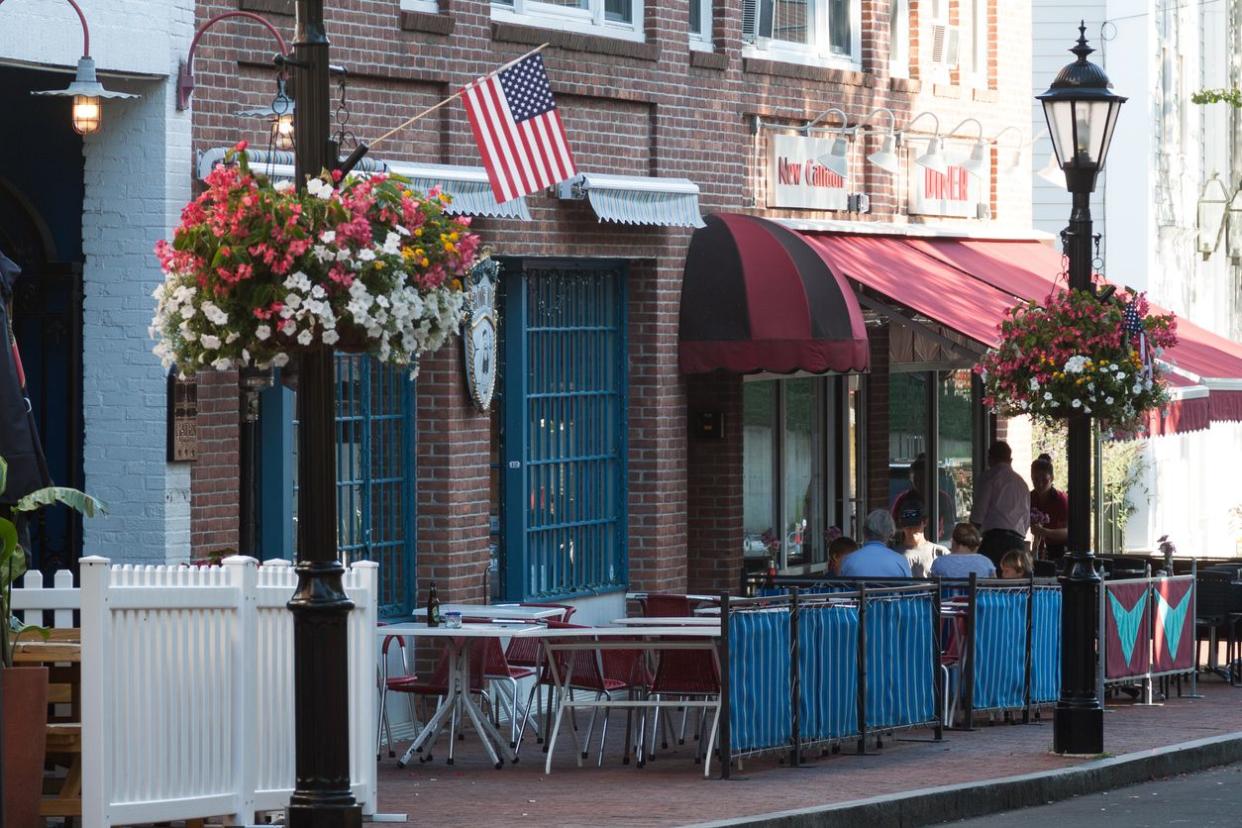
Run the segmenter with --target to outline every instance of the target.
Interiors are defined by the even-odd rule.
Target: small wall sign
[[[848,179],[837,174],[821,163],[819,159],[829,155],[834,139],[786,135],[774,135],[770,143],[770,160],[767,193],[767,207],[777,207],[827,210],[846,210],[848,205]]]
[[[186,462],[196,460],[198,444],[197,433],[197,383],[193,378],[182,380],[178,378],[175,366],[167,379],[167,462]]]
[[[927,140],[911,138],[908,142],[907,170],[908,192],[907,212],[911,215],[926,215],[976,219],[981,216],[980,205],[988,206],[990,199],[990,171],[985,170],[982,177],[989,185],[983,186],[980,176],[973,175],[964,167],[956,165],[951,161],[969,156],[970,148],[946,144],[945,152],[951,160],[945,173],[938,173],[916,164],[913,160],[927,151]]]
[[[497,343],[498,321],[496,306],[496,292],[500,264],[492,258],[483,258],[471,271],[468,292],[467,314],[462,335],[467,386],[472,401],[479,410],[486,412],[490,407],[495,388],[497,372]]]

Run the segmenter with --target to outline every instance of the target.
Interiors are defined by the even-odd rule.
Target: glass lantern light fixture
[[[90,37],[88,24],[80,7],[75,0],[67,0],[77,14],[83,31],[83,53],[78,61],[74,81],[66,89],[32,91],[33,96],[72,97],[72,126],[79,135],[88,135],[97,131],[102,124],[102,99],[129,99],[140,98],[137,94],[108,90],[98,81],[95,62],[90,55]]]
[[[1099,172],[1103,170],[1121,105],[1128,99],[1110,92],[1111,84],[1101,68],[1086,59],[1094,50],[1086,43],[1084,21],[1079,27],[1080,37],[1071,52],[1077,55],[1077,60],[1061,69],[1048,90],[1036,98],[1042,102],[1057,162],[1065,173],[1067,189],[1071,192],[1093,192]]]
[[[1230,201],[1227,213],[1227,221],[1226,240],[1231,262],[1235,265],[1242,264],[1242,185],[1241,183]]]
[[[1227,214],[1230,206],[1230,195],[1217,173],[1204,183],[1197,204],[1196,216],[1197,236],[1197,249],[1205,261],[1218,249]]]
[[[239,117],[257,118],[269,121],[273,142],[278,150],[293,150],[294,121],[295,103],[287,93],[285,77],[281,74],[277,78],[277,92],[269,106],[236,111],[234,114]]]

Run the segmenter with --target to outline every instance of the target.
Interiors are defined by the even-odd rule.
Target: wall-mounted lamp
[[[240,117],[264,119],[269,122],[273,141],[277,149],[286,150],[293,150],[293,131],[295,103],[287,94],[284,73],[277,76],[277,92],[269,106],[237,111],[233,114]]]
[[[866,126],[875,115],[883,113],[888,115],[889,121],[888,131],[885,135],[879,150],[867,156],[867,160],[872,164],[891,174],[896,175],[900,168],[900,160],[896,153],[898,135],[895,130],[896,119],[894,114],[890,109],[881,107],[873,110],[863,122],[862,126]]]
[[[1017,169],[1021,162],[1022,152],[1025,145],[1022,139],[1022,131],[1014,126],[1007,126],[993,137],[992,142],[997,147],[999,156],[998,163],[999,167],[1008,173]],[[1017,141],[1013,149],[1002,149],[1001,137],[1011,132],[1017,136]],[[1030,144],[1033,148],[1034,141]]]
[[[1230,202],[1228,209],[1226,239],[1231,261],[1234,265],[1242,264],[1242,185],[1240,185]]]
[[[288,55],[289,49],[284,39],[271,23],[259,15],[252,12],[242,11],[230,11],[219,14],[205,22],[196,32],[191,42],[187,57],[180,65],[178,75],[177,109],[181,111],[187,109],[195,86],[193,74],[193,64],[196,47],[200,39],[213,25],[222,20],[234,17],[240,17],[253,20],[263,25],[274,36],[280,50],[280,56]]]
[[[1204,183],[1197,205],[1197,227],[1198,233],[1197,248],[1205,261],[1218,248],[1228,209],[1231,201],[1228,190],[1215,172],[1210,179]]]
[[[90,54],[90,43],[89,28],[82,10],[75,0],[67,0],[77,14],[83,30],[83,53],[78,62],[74,80],[67,88],[59,90],[32,91],[32,95],[62,97],[73,97],[72,122],[74,130],[81,135],[87,135],[99,130],[102,118],[101,99],[131,99],[141,97],[136,94],[106,90],[97,78],[95,63]]]
[[[925,168],[941,174],[946,173],[948,165],[943,153],[943,143],[940,137],[940,123],[938,118],[934,113],[925,111],[916,115],[907,125],[907,130],[923,117],[930,117],[935,122],[935,130],[926,151],[915,159],[915,163]]]
[[[842,122],[841,131],[833,141],[829,153],[816,159],[820,163],[836,174],[844,178],[848,177],[849,168],[848,151],[849,145],[848,136],[853,134],[853,130],[848,127],[848,117],[845,112],[838,108],[833,107],[825,110],[802,127],[804,134],[809,133],[810,129],[833,113],[839,115]]]
[[[959,129],[969,123],[975,124],[978,128],[978,135],[968,157],[955,165],[965,168],[972,175],[979,177],[988,171],[989,166],[987,156],[989,148],[988,143],[983,136],[983,126],[976,118],[966,118],[949,131],[950,136],[954,135]]]

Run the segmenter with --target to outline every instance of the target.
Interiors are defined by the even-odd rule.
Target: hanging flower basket
[[[207,190],[185,207],[171,243],[162,240],[155,248],[166,278],[153,294],[158,304],[150,332],[166,368],[175,363],[183,375],[206,369],[284,366],[297,351],[325,346],[371,354],[382,362],[416,368],[420,355],[437,350],[460,326],[464,304],[463,277],[473,264],[480,239],[469,230],[470,219],[444,213],[449,197],[434,190],[424,196],[410,190],[401,177],[381,175],[340,180],[339,173],[312,178],[302,193],[251,171],[242,141],[207,178]]]
[[[1000,326],[1002,344],[987,353],[975,369],[983,379],[985,390],[984,404],[1006,417],[1027,414],[1046,422],[1060,420],[1075,414],[1089,414],[1114,431],[1135,432],[1141,428],[1143,414],[1168,402],[1167,386],[1156,358],[1177,342],[1174,315],[1148,315],[1145,296],[1119,294],[1110,301],[1102,301],[1086,291],[1061,291],[1042,306],[1030,301],[1011,308]]]

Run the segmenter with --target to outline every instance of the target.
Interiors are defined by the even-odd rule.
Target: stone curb
[[[696,824],[688,828],[731,828],[738,825],[759,828],[841,828],[865,825],[880,828],[912,828],[1035,806],[1178,774],[1242,761],[1242,732],[1086,762],[1073,767],[934,788],[928,788],[829,805]]]

